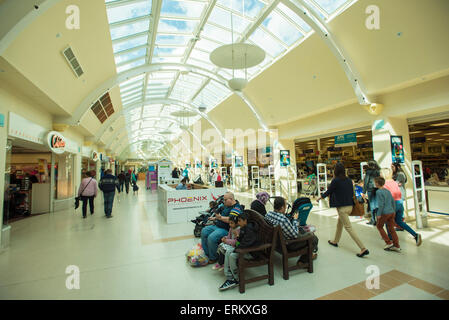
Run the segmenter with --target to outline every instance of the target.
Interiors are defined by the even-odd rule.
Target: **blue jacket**
[[[230,207],[223,206],[221,212],[219,212],[221,216],[226,217],[228,217],[229,216],[232,209],[238,207],[242,212],[243,210],[240,204],[236,201],[236,203],[234,206]],[[217,220],[215,224],[217,227],[229,230],[229,224],[219,220]]]
[[[395,207],[395,201],[392,196],[389,190],[385,189],[386,188],[381,188],[376,191],[376,196],[378,207],[377,216],[379,216],[383,214],[391,214],[396,212]]]
[[[103,191],[105,193],[114,192],[116,188],[119,193],[120,191],[120,187],[118,178],[111,174],[105,174],[103,178],[100,181],[99,185],[99,189]]]

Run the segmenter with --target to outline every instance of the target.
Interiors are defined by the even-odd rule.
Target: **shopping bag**
[[[200,243],[198,243],[191,249],[186,253],[187,262],[193,267],[199,267],[207,265],[209,260],[204,251]]]

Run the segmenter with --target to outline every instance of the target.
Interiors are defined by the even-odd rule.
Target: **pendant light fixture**
[[[231,44],[224,45],[217,48],[210,54],[210,59],[212,63],[222,68],[232,69],[232,78],[227,82],[230,88],[235,91],[240,91],[248,84],[247,75],[247,68],[255,66],[261,63],[265,58],[265,54],[264,50],[257,46],[246,43],[234,43],[233,24],[232,1],[231,4]],[[235,70],[239,70],[244,69],[245,74],[244,78],[235,77]],[[244,0],[243,2],[243,16],[244,14]]]

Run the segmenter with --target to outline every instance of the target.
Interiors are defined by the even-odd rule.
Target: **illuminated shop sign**
[[[57,154],[61,154],[65,152],[65,150],[66,144],[65,139],[60,133],[53,131],[52,131],[48,133],[47,137],[47,141],[49,146],[52,151],[53,152]]]

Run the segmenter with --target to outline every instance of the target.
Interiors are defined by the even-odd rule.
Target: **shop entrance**
[[[50,178],[51,154],[46,146],[41,145],[30,142],[15,139],[7,141],[7,146],[5,176],[5,195],[3,215],[3,223],[7,224],[34,215],[50,212]]]
[[[356,181],[361,180],[361,168],[360,163],[374,159],[372,139],[372,132],[368,129],[363,130],[357,130],[352,133],[347,135],[347,140],[341,139],[336,139],[337,134],[304,141],[295,141],[298,188],[298,193],[306,193],[312,195],[318,195],[318,187],[316,184],[317,164],[322,163],[326,164],[327,170],[327,179],[330,184],[333,176],[333,167],[338,162],[343,162],[345,166],[347,176]],[[340,137],[346,135],[337,135]]]
[[[425,192],[428,211],[433,213],[449,215],[449,122],[449,118],[440,120],[422,122],[412,121],[409,127],[412,161],[419,160],[422,164]],[[417,188],[421,188],[421,181],[416,181]]]

